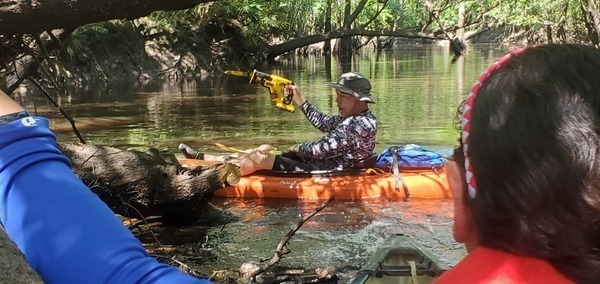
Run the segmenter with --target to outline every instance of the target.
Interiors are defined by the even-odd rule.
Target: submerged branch
[[[258,275],[264,272],[268,269],[276,264],[280,261],[282,256],[289,253],[285,248],[287,244],[295,234],[302,226],[303,224],[318,213],[334,200],[335,196],[331,196],[331,197],[320,205],[315,211],[310,214],[303,217],[282,239],[278,245],[276,251],[274,255],[269,262],[259,267],[255,270],[251,272],[247,275],[241,275],[245,278],[252,279]]]

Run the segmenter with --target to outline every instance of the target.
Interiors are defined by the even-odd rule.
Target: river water
[[[77,126],[88,143],[126,148],[157,148],[177,152],[177,145],[182,142],[207,152],[219,152],[214,142],[247,149],[265,143],[284,149],[297,142],[317,139],[321,134],[310,125],[299,111],[291,113],[272,108],[266,88],[248,84],[246,79],[221,74],[177,83],[151,82],[147,84],[134,83],[104,92],[88,90],[61,99],[61,106],[76,119]],[[368,52],[355,56],[350,69],[360,72],[371,80],[373,97],[377,103],[370,107],[379,119],[376,150],[380,152],[386,146],[410,143],[416,143],[445,154],[449,154],[458,137],[455,122],[456,110],[477,77],[496,59],[506,52],[506,48],[495,46],[470,46],[466,55],[454,63],[447,47],[412,45],[397,47],[379,54]],[[333,202],[301,227],[289,243],[290,252],[278,263],[283,266],[311,268],[328,265],[338,267],[344,281],[351,277],[385,239],[393,233],[408,234],[448,265],[453,265],[465,255],[464,248],[452,241],[452,200],[412,200],[407,202]],[[245,200],[216,198],[211,202],[228,216],[228,222],[218,226],[195,228],[179,228],[174,232],[156,232],[162,244],[187,255],[186,264],[207,275],[216,270],[235,271],[243,261],[270,259],[278,243],[298,220],[318,207],[319,202],[288,200]],[[336,113],[335,92],[324,83],[335,81],[344,68],[335,61],[327,72],[324,57],[310,56],[283,61],[279,66],[266,66],[261,70],[292,79],[306,98],[326,113]],[[43,114],[51,117],[52,126],[62,142],[77,141],[65,119],[38,100],[38,108]],[[153,242],[152,238],[144,237],[144,242]]]

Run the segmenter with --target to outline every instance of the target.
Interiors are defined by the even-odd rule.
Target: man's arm
[[[319,110],[313,105],[307,101],[306,101],[300,106],[302,111],[313,126],[322,132],[328,132],[333,131],[344,118],[338,115],[328,115],[324,113]]]
[[[293,92],[292,100],[299,106],[306,117],[311,123],[314,127],[318,129],[322,132],[330,132],[344,119],[339,116],[332,116],[324,114],[311,104],[303,98],[302,94],[300,90],[297,86],[293,85],[286,85],[286,93]]]

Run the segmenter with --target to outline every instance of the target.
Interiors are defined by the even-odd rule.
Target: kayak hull
[[[441,199],[451,197],[445,167],[436,169],[400,170],[400,180],[392,174],[370,169],[339,171],[334,172],[288,173],[268,171],[261,171],[241,178],[238,184],[220,189],[215,192],[215,196],[228,197],[253,198],[273,198],[292,199],[325,200],[333,196],[338,200],[377,200],[381,199],[394,200],[406,200],[407,194],[410,198]],[[200,165],[203,161],[197,160],[180,159],[180,163],[185,166],[191,167]]]
[[[425,198],[430,199],[449,198],[450,194],[445,171],[442,169],[435,172],[430,170],[412,171],[401,172],[402,181],[397,182],[393,174],[386,173],[382,174],[369,174],[365,172],[334,176],[322,175],[300,176],[273,176],[266,174],[255,174],[247,176],[241,178],[239,183],[216,191],[214,195],[225,197],[266,198],[325,200],[335,195],[335,200],[370,200],[374,199],[405,200],[408,194],[411,198]]]

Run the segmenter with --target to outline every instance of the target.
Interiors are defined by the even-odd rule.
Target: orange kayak
[[[353,169],[341,171],[316,171],[309,173],[289,173],[270,171],[260,171],[247,176],[241,177],[240,182],[234,186],[225,187],[215,192],[215,196],[250,198],[272,198],[326,200],[335,194],[335,200],[376,200],[380,199],[395,200],[405,200],[408,192],[411,198],[417,198],[438,199],[451,197],[445,169],[444,167],[434,170],[430,169],[408,170],[400,170],[401,179],[396,179],[393,173],[386,173],[372,169]],[[191,167],[211,163],[199,160],[179,159],[180,163],[185,166]]]

